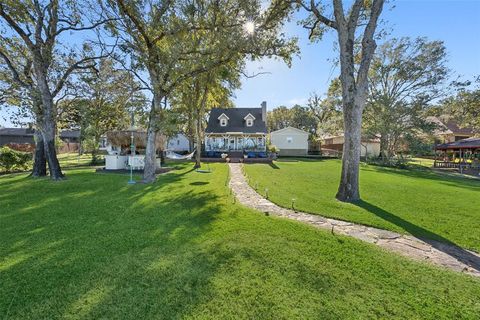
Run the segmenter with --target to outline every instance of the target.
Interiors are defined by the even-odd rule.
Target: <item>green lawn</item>
[[[77,153],[61,153],[63,154],[58,154],[58,158],[61,166],[64,168],[80,166],[87,166],[91,164],[92,158],[91,154],[89,153],[85,153],[81,155]]]
[[[446,242],[452,242],[464,247],[480,252],[480,180],[449,176],[438,174],[428,169],[413,169],[405,170],[370,166],[362,164],[360,176],[360,190],[363,201],[356,204],[349,204],[336,201],[335,196],[339,183],[341,164],[340,160],[316,160],[287,159],[276,162],[271,166],[263,164],[252,164],[245,167],[250,183],[254,187],[258,184],[259,192],[264,193],[265,188],[268,188],[269,199],[285,207],[291,207],[292,198],[296,199],[296,208],[303,211],[320,214],[326,216],[346,220]]]
[[[0,176],[0,318],[5,319],[181,319],[295,319],[371,319],[375,318],[390,319],[475,319],[480,312],[480,283],[478,279],[409,260],[386,252],[372,245],[290,221],[266,216],[234,204],[226,186],[227,168],[224,164],[212,164],[213,173],[198,173],[191,170],[191,164],[180,164],[178,169],[162,176],[154,185],[127,185],[128,176],[124,175],[95,173],[87,168],[67,171],[67,180],[58,182],[41,179],[32,180],[24,174]],[[272,176],[275,171],[252,165],[255,170],[267,170]],[[280,171],[289,172],[282,162]]]

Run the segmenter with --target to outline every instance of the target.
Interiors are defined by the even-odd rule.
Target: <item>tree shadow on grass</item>
[[[16,218],[0,229],[2,244],[0,248],[0,275],[2,282],[0,290],[0,317],[34,318],[51,317],[53,311],[59,317],[75,316],[96,318],[104,316],[138,318],[146,317],[177,318],[189,313],[211,295],[210,279],[232,256],[233,252],[218,252],[215,247],[204,245],[205,237],[212,229],[212,225],[220,211],[218,204],[220,195],[208,186],[190,187],[186,183],[174,184],[183,176],[171,174],[164,182],[145,187],[125,188],[109,193],[110,203],[100,204],[109,198],[101,193],[118,184],[118,179],[113,179],[115,183],[104,185],[78,184],[72,191],[68,188],[59,200],[52,195],[26,217],[17,214]],[[58,205],[77,193],[76,201],[67,206],[69,211]],[[163,192],[169,188],[165,183],[172,183],[171,188],[179,188],[179,192]],[[78,174],[75,179],[88,178]],[[13,224],[17,229],[7,231]],[[41,189],[35,188],[34,192],[41,193]]]
[[[280,167],[279,167],[272,161],[273,162],[269,163],[269,166],[274,169],[280,169]]]
[[[462,248],[452,241],[426,229],[416,225],[393,214],[364,200],[361,200],[353,204],[401,228],[417,238],[429,244],[436,249],[445,253],[460,261],[465,264],[470,266],[480,272],[480,257]]]
[[[397,168],[392,168],[377,166],[365,166],[360,170],[365,171],[397,175],[405,177],[409,177],[417,179],[423,179],[427,180],[436,181],[442,184],[450,186],[463,188],[476,191],[476,190],[480,191],[480,180],[456,176],[448,176],[430,169],[426,168],[401,169]]]

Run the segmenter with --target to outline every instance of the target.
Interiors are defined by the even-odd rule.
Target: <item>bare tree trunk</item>
[[[196,122],[195,138],[197,146],[195,157],[195,163],[194,167],[196,168],[200,168],[201,166],[201,149],[202,143],[201,139],[200,126],[201,124],[200,115],[199,115]]]
[[[152,76],[153,87],[154,87],[152,106],[150,111],[147,132],[147,143],[145,153],[145,157],[143,179],[144,183],[153,183],[156,179],[156,158],[157,154],[156,145],[156,139],[158,131],[159,131],[158,126],[161,119],[161,114],[162,108],[161,104],[164,97],[164,95],[161,90],[155,89],[159,87],[155,85],[155,83]]]
[[[361,136],[362,108],[359,106],[355,106],[355,104],[352,100],[350,103],[344,104],[344,137],[345,139],[343,147],[342,164],[341,179],[336,198],[342,201],[349,202],[360,200],[359,183],[359,167],[361,151]]]
[[[188,137],[189,147],[189,152],[193,152],[194,146],[194,139],[193,139],[190,137]]]
[[[45,64],[39,56],[35,55],[34,58],[34,71],[37,78],[38,91],[41,98],[41,102],[43,107],[43,115],[41,123],[41,132],[43,136],[44,147],[51,180],[62,180],[64,177],[58,159],[55,145],[56,129],[56,111],[54,107],[53,98],[48,83],[47,71],[45,69]]]
[[[56,131],[54,109],[53,105],[53,101],[50,94],[48,90],[40,86],[40,90],[42,97],[42,102],[44,107],[45,113],[41,126],[42,126],[41,130],[43,137],[44,147],[50,175],[51,180],[62,180],[64,177],[57,157],[57,153],[55,143]]]
[[[94,134],[93,139],[93,146],[91,152],[92,158],[91,163],[92,165],[96,165],[99,161],[99,156],[98,158],[99,152],[100,137],[98,134]]]
[[[44,144],[43,139],[41,132],[38,129],[34,131],[35,146],[34,161],[33,168],[31,176],[36,177],[43,177],[47,175],[46,161]]]
[[[387,133],[381,133],[380,142],[380,156],[383,162],[384,161],[386,160],[386,157],[388,160],[388,138],[386,134]]]
[[[201,152],[202,140],[202,136],[201,134],[203,129],[202,124],[205,111],[208,93],[208,85],[205,85],[205,87],[203,91],[203,95],[201,100],[200,105],[199,111],[197,116],[196,137],[197,143],[196,162],[195,167],[197,168],[201,167]]]
[[[53,180],[61,180],[64,178],[64,174],[63,174],[58,160],[57,155],[55,144],[55,127],[51,120],[43,124],[43,128],[42,132],[45,151],[45,153],[48,165],[50,177]]]
[[[366,100],[368,85],[368,71],[376,46],[374,35],[378,19],[383,7],[384,0],[374,0],[371,7],[369,19],[364,31],[361,44],[361,60],[357,72],[355,68],[354,50],[355,40],[355,34],[361,7],[365,4],[360,0],[355,0],[347,20],[344,14],[343,4],[341,0],[334,0],[334,13],[340,51],[341,81],[344,118],[344,130],[345,142],[343,148],[341,181],[336,196],[339,201],[352,202],[360,200],[359,183],[359,171],[362,115]]]

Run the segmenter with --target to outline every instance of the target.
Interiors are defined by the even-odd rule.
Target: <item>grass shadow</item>
[[[436,249],[449,255],[465,264],[470,266],[480,272],[480,257],[462,248],[452,241],[444,237],[412,223],[364,200],[361,200],[353,204],[401,228],[417,238],[420,239],[429,244]]]
[[[196,186],[200,186],[209,184],[209,182],[203,181],[195,181],[197,182],[193,182],[188,185]]]
[[[280,167],[279,167],[272,161],[273,162],[269,163],[269,166],[274,169],[280,169]]]
[[[18,190],[6,190],[10,208],[18,213],[1,219],[0,235],[0,276],[2,280],[0,295],[9,299],[0,302],[0,316],[21,318],[26,315],[33,315],[37,318],[49,318],[53,309],[65,317],[100,318],[107,312],[113,316],[123,318],[127,315],[132,318],[139,314],[167,319],[180,317],[189,313],[211,296],[210,278],[234,256],[234,252],[220,252],[217,248],[206,245],[210,240],[206,238],[221,209],[218,205],[222,196],[208,181],[179,182],[188,176],[189,170],[165,175],[152,185],[127,186],[122,177],[97,175],[91,172],[77,172],[72,175],[73,184],[67,183],[60,187],[47,181],[38,181],[25,196],[25,201],[17,200]],[[90,181],[94,176],[98,181],[94,184]],[[42,307],[46,302],[51,303],[48,308]],[[26,208],[25,214],[17,214]],[[29,187],[20,181],[24,188]],[[187,179],[196,179],[190,175]],[[44,290],[52,287],[56,290]]]
[[[457,176],[446,175],[440,172],[427,168],[405,168],[407,169],[392,168],[377,166],[365,165],[367,166],[362,167],[362,171],[377,172],[381,173],[398,175],[418,179],[422,179],[436,181],[443,184],[456,187],[464,188],[472,190],[480,190],[480,180],[476,179],[468,178]]]

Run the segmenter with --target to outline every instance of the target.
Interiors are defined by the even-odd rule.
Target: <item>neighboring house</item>
[[[34,145],[34,129],[30,128],[0,128],[0,146],[11,144],[27,144]]]
[[[279,156],[303,156],[307,155],[309,146],[308,141],[309,133],[299,129],[290,126],[270,133],[270,140],[271,144],[276,146],[279,150]]]
[[[0,128],[0,146],[7,145],[14,147],[16,149],[25,150],[24,146],[29,145],[33,148],[35,143],[34,140],[34,134],[35,130],[31,128]],[[59,136],[61,140],[66,144],[60,148],[60,152],[69,152],[78,150],[80,134],[80,130],[65,130],[61,131]]]
[[[205,132],[205,151],[208,157],[216,157],[219,153],[238,152],[246,152],[253,153],[257,152],[263,155],[266,151],[267,122],[266,102],[263,102],[261,108],[232,108],[228,109],[216,108],[211,110],[208,123]]]
[[[472,137],[474,136],[474,132],[471,128],[467,127],[462,128],[455,120],[450,117],[445,116],[436,117],[432,116],[427,118],[428,121],[435,123],[439,127],[434,131],[434,135],[438,143],[448,143],[457,141]]]
[[[130,138],[131,133],[127,131],[111,131],[101,137],[99,149],[105,151],[109,154],[117,154],[121,153],[121,150],[124,149],[130,150]],[[167,150],[175,152],[191,152],[188,138],[184,134],[180,133],[167,140],[169,141],[164,143],[162,151],[166,151]],[[112,134],[120,134],[127,137],[127,142],[123,141],[124,146],[118,142],[121,140],[115,138],[113,142],[107,138],[109,134],[112,138]],[[135,134],[134,143],[136,144],[138,139],[137,134]],[[138,131],[135,133],[142,133],[142,131]],[[157,139],[161,139],[158,136]],[[144,144],[142,142],[140,145]]]
[[[191,152],[189,140],[184,134],[180,133],[169,139],[167,144],[166,149],[167,150],[175,152]]]
[[[62,131],[61,131],[59,136],[62,141],[66,143],[80,143],[80,130],[64,130]]]
[[[370,139],[362,138],[361,145],[361,157],[368,156],[370,157],[375,156],[373,157],[379,156],[380,152],[380,139],[378,138]],[[322,149],[335,150],[341,152],[343,151],[343,146],[345,139],[343,133],[335,136],[328,136],[322,139]]]

